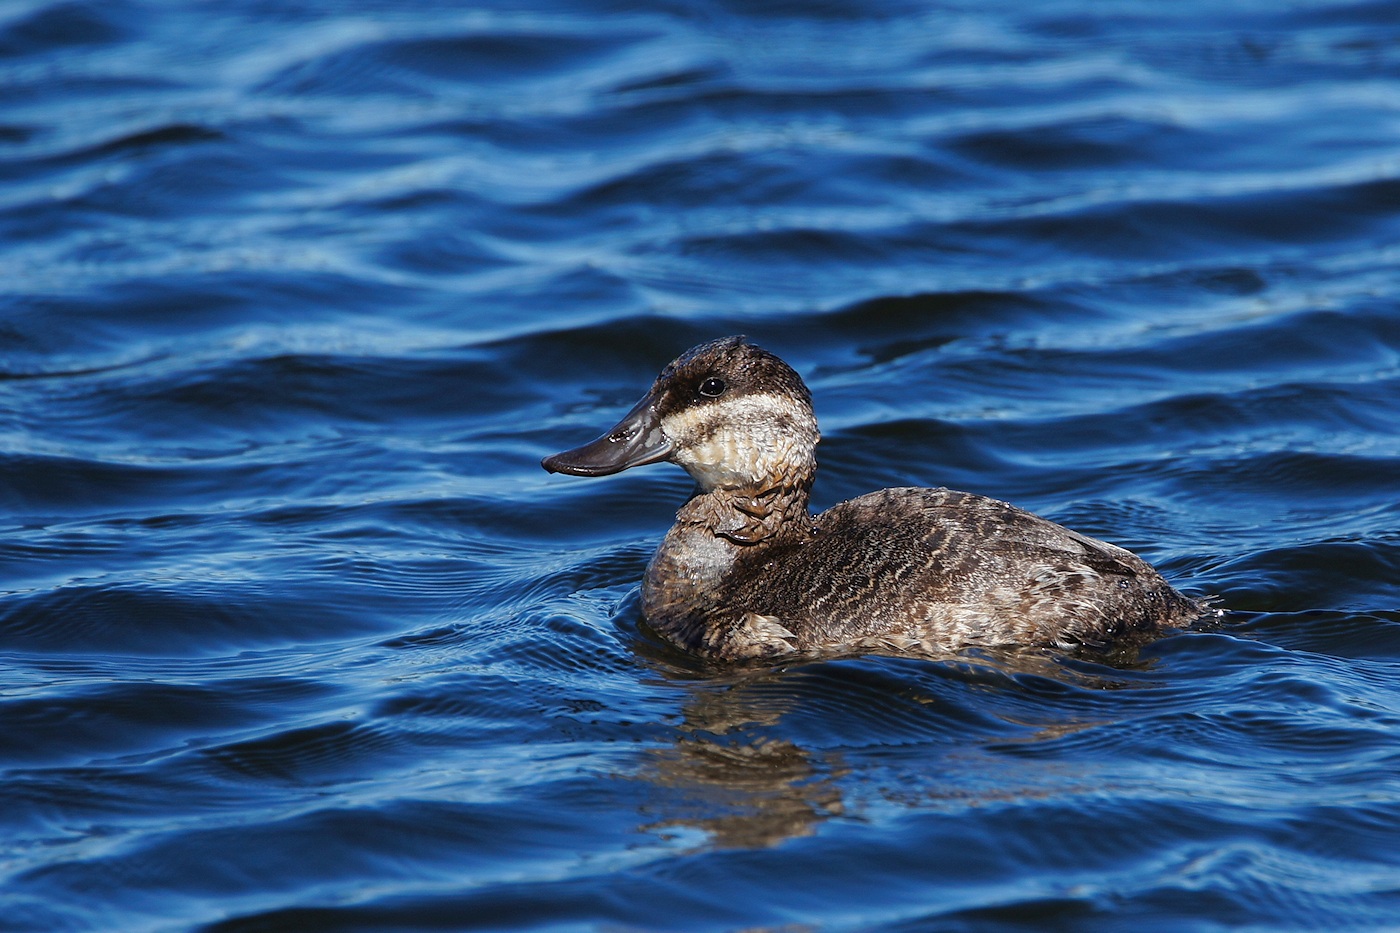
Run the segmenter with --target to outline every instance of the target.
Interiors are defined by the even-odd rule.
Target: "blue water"
[[[1400,14],[1392,2],[742,2],[226,0],[8,0],[0,10],[0,930],[1345,930],[1400,929]],[[537,460],[607,428],[673,356],[698,341],[740,331],[784,356],[810,381],[824,431],[815,499],[822,506],[890,484],[947,485],[1003,498],[1142,553],[1187,593],[1219,595],[1228,618],[1110,658],[970,656],[958,663],[871,657],[739,672],[711,669],[662,645],[639,619],[638,579],[690,481],[667,465],[595,481],[545,475]]]

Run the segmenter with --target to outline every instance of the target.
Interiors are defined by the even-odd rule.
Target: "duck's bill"
[[[588,444],[544,458],[541,462],[544,469],[553,473],[564,473],[582,476],[604,476],[614,474],[635,466],[661,461],[668,457],[673,447],[662,430],[648,394],[620,421],[610,431]]]

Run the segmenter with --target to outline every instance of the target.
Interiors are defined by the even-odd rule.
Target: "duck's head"
[[[585,476],[603,476],[648,463],[667,461],[681,465],[705,490],[766,488],[809,483],[815,469],[814,448],[819,436],[809,391],[798,374],[778,357],[736,335],[695,346],[664,368],[647,394],[610,431],[586,445],[544,458],[541,465],[548,471]]]

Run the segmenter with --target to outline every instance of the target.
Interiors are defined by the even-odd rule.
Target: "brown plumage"
[[[813,516],[807,511],[819,436],[807,386],[780,358],[736,336],[698,345],[666,367],[645,397],[609,432],[588,445],[544,459],[549,471],[597,476],[664,459],[682,465],[699,483],[647,568],[642,594],[643,611],[652,627],[686,651],[717,659],[873,653],[942,654],[973,646],[1105,646],[1119,639],[1188,623],[1208,611],[1203,604],[1179,594],[1149,564],[1124,549],[1084,536],[999,500],[946,489],[898,488],[869,493]]]

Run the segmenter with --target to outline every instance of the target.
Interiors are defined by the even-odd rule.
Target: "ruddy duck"
[[[583,476],[606,476],[641,464],[668,461],[683,467],[699,484],[647,567],[642,589],[642,609],[651,627],[687,652],[725,660],[873,653],[943,654],[974,646],[1104,646],[1118,639],[1188,623],[1208,612],[1204,604],[1179,594],[1146,562],[1124,549],[1085,536],[999,500],[943,488],[891,488],[860,496],[814,516],[808,510],[819,433],[808,389],[798,374],[778,357],[740,337],[728,337],[695,346],[663,369],[648,393],[615,427],[591,443],[543,459],[545,470]]]

